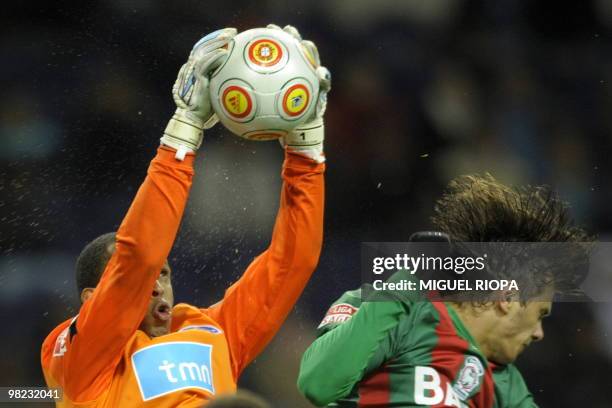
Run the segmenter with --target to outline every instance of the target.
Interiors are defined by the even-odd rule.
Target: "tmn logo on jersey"
[[[214,386],[211,357],[212,353],[212,345],[189,342],[169,342],[143,348],[134,353],[131,358],[135,375],[144,401],[150,400],[182,389],[195,388],[205,390],[214,395]]]
[[[441,375],[433,368],[425,366],[416,366],[415,369],[414,403],[429,406],[435,406],[443,403],[445,407],[467,408],[468,406],[455,391],[450,383],[446,381],[443,389]]]
[[[329,324],[336,324],[343,323],[349,320],[359,309],[347,303],[341,303],[331,307],[327,312],[324,318],[321,322],[318,328],[321,328]]]

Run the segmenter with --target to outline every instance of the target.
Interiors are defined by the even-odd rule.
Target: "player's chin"
[[[518,348],[512,353],[508,353],[510,354],[507,358],[504,364],[509,364],[514,363],[523,352],[524,352],[528,345],[526,344],[522,344],[516,347]]]
[[[155,313],[150,311],[146,316],[140,326],[140,330],[144,331],[149,337],[157,337],[162,336],[170,332],[171,320],[171,316],[167,318],[160,318]]]
[[[500,350],[500,352],[492,358],[490,359],[497,364],[504,365],[510,364],[514,363],[524,348],[518,348],[516,349],[512,349]]]
[[[149,325],[145,330],[147,334],[151,337],[157,337],[165,335],[169,333],[170,331],[170,326],[169,322],[155,322],[159,324]]]

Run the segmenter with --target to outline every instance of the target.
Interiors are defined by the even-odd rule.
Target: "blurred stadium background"
[[[294,387],[299,361],[328,305],[344,291],[359,285],[359,247],[361,241],[405,241],[411,232],[428,228],[433,202],[448,181],[458,174],[487,171],[506,183],[549,183],[571,202],[576,218],[604,239],[612,229],[610,154],[612,150],[612,1],[325,0],[183,1],[110,0],[103,2],[11,2],[3,4],[0,121],[0,313],[3,323],[0,359],[0,385],[43,385],[38,355],[41,342],[51,328],[79,309],[73,274],[75,258],[85,243],[102,233],[116,229],[145,173],[162,131],[174,108],[170,91],[178,69],[199,36],[226,25],[244,29],[271,23],[296,25],[305,37],[315,41],[334,78],[327,119],[326,149],[328,160],[325,244],[319,268],[286,325],[264,354],[248,369],[240,384],[265,396],[278,407],[308,407]],[[177,300],[205,306],[218,300],[227,286],[238,277],[252,258],[267,245],[278,199],[281,152],[276,143],[243,142],[219,127],[207,133],[196,182],[180,235],[171,256]],[[612,383],[612,303],[582,304],[559,304],[545,324],[546,340],[533,346],[517,361],[538,403],[544,407],[610,407],[609,387]]]

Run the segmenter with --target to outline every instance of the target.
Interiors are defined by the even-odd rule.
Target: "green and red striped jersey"
[[[472,337],[452,308],[443,302],[409,301],[362,302],[361,290],[348,291],[331,306],[319,327],[319,337],[304,354],[298,384],[301,391],[317,406],[370,408],[379,407],[473,407],[486,408],[519,407],[523,408],[536,406],[518,370],[512,365],[498,366],[488,363]]]

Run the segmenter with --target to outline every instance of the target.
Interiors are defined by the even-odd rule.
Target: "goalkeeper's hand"
[[[319,80],[319,93],[317,97],[317,102],[315,110],[311,117],[307,119],[305,123],[280,139],[281,144],[286,150],[296,152],[307,156],[320,163],[325,161],[325,157],[323,152],[324,130],[323,116],[325,112],[327,104],[327,94],[331,88],[331,74],[327,68],[321,66],[319,53],[317,47],[312,41],[302,40],[301,36],[295,27],[288,25],[282,29],[278,26],[270,23],[266,28],[282,30],[290,34],[299,41],[315,66],[317,76]]]
[[[194,152],[200,147],[203,137],[203,130],[212,127],[218,120],[212,109],[208,90],[210,74],[226,60],[228,53],[226,46],[236,34],[236,28],[225,28],[209,34],[200,39],[194,46],[187,61],[181,68],[172,90],[173,96],[177,109],[165,129],[164,134],[160,141],[164,145],[169,146],[177,150],[175,157],[179,160],[183,160],[186,153]]]

